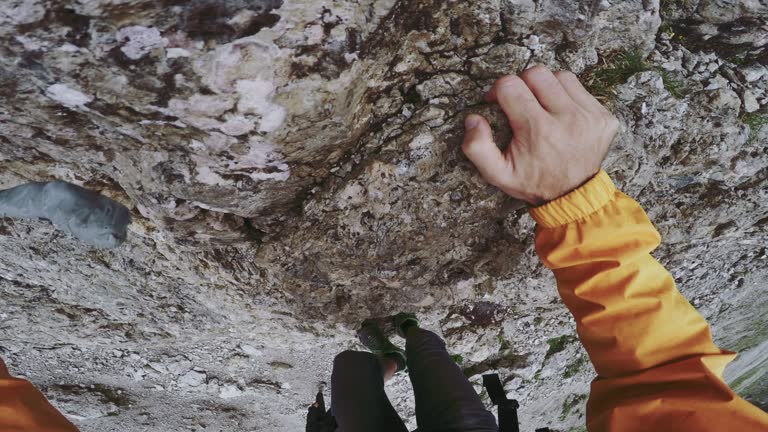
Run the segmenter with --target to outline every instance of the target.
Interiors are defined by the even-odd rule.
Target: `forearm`
[[[599,375],[593,384],[587,409],[589,431],[640,431],[723,430],[729,426],[734,430],[755,431],[768,429],[768,416],[734,394],[722,380],[722,370],[736,355],[721,350],[714,345],[707,322],[679,292],[669,272],[649,254],[660,244],[660,236],[638,203],[617,190],[606,174],[602,172],[582,187],[560,199],[531,211],[539,223],[536,239],[537,251],[545,265],[553,270],[564,302],[576,319],[578,333]]]
[[[563,301],[576,318],[579,336],[587,349],[600,377],[620,376],[691,355],[716,354],[722,353],[713,343],[707,323],[679,292],[669,272],[649,254],[660,244],[660,236],[639,204],[616,189],[607,174],[602,172],[581,188],[551,204],[533,211],[539,223],[536,239],[537,250],[544,264],[554,272]]]

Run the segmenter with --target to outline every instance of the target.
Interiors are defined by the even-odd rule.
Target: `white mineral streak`
[[[173,47],[175,48],[168,48],[166,51],[166,56],[170,59],[182,57],[188,57],[192,55],[189,51],[183,48]]]
[[[169,108],[172,113],[180,117],[188,116],[191,117],[216,117],[220,116],[234,107],[234,100],[226,95],[206,95],[196,94],[185,100],[173,99],[169,100]]]
[[[116,39],[121,42],[125,40],[125,44],[121,47],[121,51],[129,58],[133,60],[138,60],[151,51],[156,48],[162,48],[168,45],[168,39],[162,37],[160,31],[156,28],[152,27],[134,26],[120,28],[116,35]]]
[[[70,43],[65,43],[56,49],[63,51],[63,52],[74,53],[80,51],[80,48]]]
[[[9,22],[15,25],[32,23],[41,20],[45,14],[45,5],[43,1],[37,0],[10,0],[4,1],[0,8],[0,24]]]
[[[228,118],[224,123],[220,125],[219,129],[227,135],[236,136],[244,135],[252,131],[255,127],[254,120],[241,115],[235,115]]]
[[[32,51],[39,50],[48,46],[47,42],[19,35],[14,37],[14,39],[23,45],[24,49]]]
[[[242,79],[265,79],[274,77],[275,72],[274,68],[276,59],[280,59],[284,52],[272,42],[260,40],[257,36],[249,36],[217,47],[196,60],[193,64],[194,69],[200,76],[203,83],[216,93],[228,93],[233,91],[236,81]]]
[[[259,127],[259,131],[264,132],[272,132],[278,129],[284,122],[286,115],[286,109],[272,101],[274,95],[275,89],[272,82],[259,79],[252,79],[250,80],[239,80],[236,84],[236,90],[240,97],[237,107],[239,112],[248,113],[254,113],[261,116],[261,121]]]
[[[244,155],[230,162],[227,167],[227,171],[244,172],[255,180],[265,180],[286,181],[290,176],[290,169],[287,163],[285,163],[283,157],[275,146],[270,142],[266,141],[256,136],[251,138],[248,148],[248,152]],[[268,169],[276,172],[264,172],[260,170]]]
[[[221,122],[217,120],[196,118],[190,119],[201,127],[208,129],[216,128],[229,135],[238,136],[246,134],[254,130],[267,133],[276,131],[284,124],[287,114],[286,109],[274,101],[276,93],[272,64],[280,52],[273,43],[267,43],[250,36],[219,47],[195,63],[195,69],[204,81],[217,95],[205,100],[199,97],[195,100],[191,98],[186,104],[173,100],[169,106],[172,111],[186,111],[197,116],[217,117],[224,112],[206,112],[205,104],[209,102],[213,103],[213,98],[237,97],[237,110],[241,115],[234,115]],[[253,70],[258,72],[255,77]]]
[[[83,108],[84,105],[92,101],[93,97],[85,94],[78,90],[72,88],[65,84],[58,83],[60,84],[53,84],[46,89],[46,96],[70,108]]]
[[[195,180],[200,183],[210,185],[222,185],[231,184],[231,182],[224,180],[218,173],[214,172],[210,165],[213,163],[210,159],[196,155],[190,156],[196,165],[197,174]]]
[[[190,144],[198,153],[191,156],[196,165],[196,181],[204,184],[215,185],[223,185],[232,184],[233,181],[224,179],[220,173],[235,173],[247,175],[256,181],[286,181],[290,176],[290,168],[274,144],[258,136],[251,137],[248,143],[246,152],[230,160],[222,159],[215,157],[216,148],[220,151],[228,147],[233,142],[226,142],[216,137],[227,137],[221,134],[213,134],[207,142],[194,141]]]

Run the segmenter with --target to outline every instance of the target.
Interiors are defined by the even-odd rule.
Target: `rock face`
[[[737,391],[763,408],[768,407],[768,297],[764,280],[768,275],[768,118],[765,113],[768,102],[768,7],[756,1],[563,1],[491,0],[476,2],[368,0],[75,1],[11,0],[0,14],[0,189],[32,181],[63,180],[99,191],[131,208],[134,223],[122,248],[106,251],[91,248],[41,222],[3,221],[0,227],[0,352],[14,372],[31,378],[82,430],[298,430],[318,383],[329,379],[333,355],[356,345],[353,329],[361,319],[406,310],[418,311],[427,327],[440,331],[474,383],[485,370],[500,370],[508,392],[521,401],[524,426],[580,431],[592,371],[549,273],[539,264],[532,246],[533,224],[522,205],[487,186],[460,152],[463,116],[474,111],[494,119],[500,143],[511,137],[499,110],[482,103],[482,95],[498,77],[536,63],[576,71],[621,119],[624,127],[605,165],[620,186],[643,203],[665,239],[656,256],[673,272],[682,291],[710,321],[718,344],[744,353],[725,373]],[[408,380],[400,377],[388,388],[399,411],[415,426]]]

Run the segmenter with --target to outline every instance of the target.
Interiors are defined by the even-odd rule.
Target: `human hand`
[[[513,132],[512,142],[504,152],[500,151],[494,142],[492,130],[486,119],[479,115],[471,114],[465,119],[465,136],[462,148],[465,154],[477,167],[484,179],[509,195],[537,206],[560,197],[577,188],[597,173],[618,130],[618,120],[584,88],[573,73],[565,71],[552,72],[542,66],[535,66],[517,76],[511,75],[500,78],[485,96],[487,102],[497,102],[506,113]]]

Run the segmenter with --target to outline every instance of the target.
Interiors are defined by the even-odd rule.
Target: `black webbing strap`
[[[492,403],[498,407],[498,412],[499,428],[500,432],[519,432],[519,423],[517,414],[517,410],[519,403],[515,400],[509,400],[506,396],[498,374],[487,374],[483,376],[483,384],[490,397]]]

